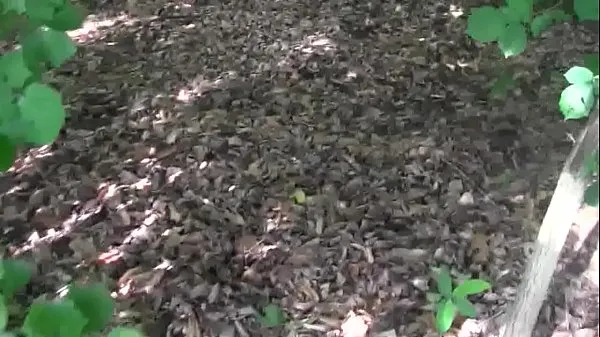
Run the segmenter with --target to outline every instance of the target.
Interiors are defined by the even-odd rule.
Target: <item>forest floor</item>
[[[455,277],[478,277],[491,281],[493,290],[474,299],[482,320],[502,312],[513,299],[526,256],[550,199],[558,173],[582,124],[562,121],[556,104],[564,83],[561,73],[576,63],[583,52],[597,51],[597,37],[571,25],[560,25],[529,45],[526,55],[501,61],[494,46],[478,46],[465,36],[464,4],[437,1],[261,0],[206,1],[201,3],[102,2],[85,27],[72,35],[82,48],[74,61],[49,76],[49,81],[61,89],[70,114],[65,129],[55,144],[24,153],[9,172],[0,178],[4,255],[24,257],[39,266],[30,289],[32,298],[58,290],[67,281],[106,280],[117,298],[121,322],[139,324],[149,337],[250,336],[365,336],[367,328],[370,336],[435,336],[426,293],[435,285],[431,268],[448,265]],[[583,209],[557,272],[536,328],[537,336],[598,336],[598,271],[585,273],[598,242],[597,209]],[[284,310],[287,317],[283,327],[267,328],[256,319],[256,313],[271,302]],[[516,84],[503,98],[490,97],[491,82],[510,69],[516,74]],[[447,337],[461,329],[460,320]]]

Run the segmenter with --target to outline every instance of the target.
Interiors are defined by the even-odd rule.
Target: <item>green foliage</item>
[[[592,71],[584,67],[574,66],[564,74],[564,76],[570,85],[562,91],[559,103],[559,108],[561,112],[566,120],[573,119],[579,119],[587,117],[592,109],[596,101],[596,96],[594,92],[594,82],[597,82],[598,78],[594,75]]]
[[[443,265],[440,269],[437,275],[437,287],[438,293],[427,293],[428,301],[434,303],[436,312],[435,318],[436,328],[440,333],[444,333],[449,330],[457,314],[467,317],[476,317],[476,310],[473,304],[467,298],[467,296],[478,294],[487,291],[491,287],[488,282],[478,279],[472,279],[466,280],[453,289],[453,283],[447,267]]]
[[[539,4],[532,0],[506,0],[503,7],[482,6],[472,9],[468,19],[466,33],[473,39],[483,43],[496,41],[501,52],[506,58],[520,54],[525,50],[529,36],[536,37],[540,35],[553,24],[571,21],[573,17],[562,9],[555,6],[562,4],[559,2],[547,8],[538,9]],[[580,20],[598,20],[598,0],[574,0],[574,15]]]
[[[593,207],[598,207],[599,201],[599,182],[597,178],[587,187],[584,196],[585,203]]]
[[[9,299],[18,291],[25,287],[31,279],[32,271],[31,267],[25,262],[17,260],[0,260],[0,292],[5,299]]]
[[[0,0],[0,38],[8,40],[10,46],[17,41],[21,48],[16,47],[0,55],[0,103],[3,109],[0,115],[0,171],[8,170],[14,160],[18,147],[29,144],[38,146],[53,142],[64,123],[65,114],[60,93],[39,81],[43,73],[50,69],[59,67],[76,53],[76,47],[65,31],[80,28],[87,14],[84,9],[66,0]]]
[[[73,285],[71,286],[67,297],[72,301],[87,320],[87,322],[83,329],[84,333],[101,331],[104,326],[110,321],[114,308],[114,304],[107,289],[102,284],[98,284],[88,287],[84,287],[77,285]]]
[[[599,2],[596,0],[574,0],[574,10],[577,16],[580,21],[584,21],[589,20],[598,21],[599,9]]]
[[[29,309],[20,329],[24,337],[80,337],[100,333],[110,321],[114,310],[114,303],[109,293],[105,287],[99,284],[89,286],[75,285],[70,286],[68,294],[63,298],[51,301],[45,300],[39,300],[34,302]],[[16,332],[6,331],[9,320],[9,312],[6,306],[11,297],[28,283],[31,277],[31,269],[26,263],[16,260],[0,260],[0,337],[17,336]],[[144,337],[138,330],[124,327],[117,327],[110,332],[108,337]]]
[[[563,10],[564,6],[561,0],[505,0],[504,6],[498,8],[490,6],[483,6],[472,9],[468,19],[466,33],[472,38],[480,42],[497,42],[501,52],[506,58],[520,54],[525,50],[528,36],[537,37],[553,24],[572,20],[572,16]],[[583,58],[583,66],[574,66],[563,75],[569,84],[562,92],[558,104],[559,110],[566,120],[587,118],[594,107],[597,103],[599,94],[599,59],[598,54],[585,54]],[[586,163],[586,178],[591,178],[591,182],[585,191],[584,202],[593,206],[598,206],[598,149],[595,153]],[[599,6],[599,0],[573,0],[572,12],[579,21],[593,20],[598,22]],[[490,96],[494,98],[503,97],[508,89],[515,84],[512,75],[505,74],[496,80],[491,89]]]
[[[566,120],[587,118],[595,104],[598,102],[598,56],[593,57],[588,55],[584,63],[589,65],[591,69],[584,67],[574,66],[563,75],[570,84],[561,94],[559,105],[559,109]],[[584,202],[589,205],[594,207],[598,207],[598,173],[599,165],[598,148],[584,161],[584,174],[585,178],[591,180],[584,194]]]
[[[503,71],[500,75],[494,82],[491,88],[489,96],[493,99],[498,99],[503,98],[507,95],[508,91],[516,86],[516,83],[513,77],[513,73],[509,71]]]
[[[9,315],[8,309],[5,303],[5,300],[3,296],[0,296],[0,331],[2,331],[6,329],[8,323],[8,319]]]
[[[271,303],[265,306],[261,315],[258,316],[258,319],[261,324],[266,327],[269,328],[280,326],[286,323],[286,318],[285,314],[281,308],[276,305]]]
[[[26,337],[81,337],[84,327],[87,322],[86,319],[71,301],[62,301],[52,302],[40,301],[32,304],[24,321],[22,329]]]

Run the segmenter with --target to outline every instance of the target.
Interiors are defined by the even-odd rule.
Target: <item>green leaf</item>
[[[573,5],[574,11],[576,15],[580,21],[584,21],[589,20],[598,21],[599,17],[599,0],[574,0]]]
[[[493,98],[500,98],[505,97],[508,92],[511,88],[514,88],[516,84],[514,80],[512,72],[505,71],[495,80],[490,91],[490,96]]]
[[[472,318],[476,317],[477,311],[476,313],[476,309],[474,306],[470,301],[463,297],[454,297],[452,300],[458,311],[462,316]]]
[[[87,15],[87,14],[84,8],[75,4],[68,2],[58,11],[54,15],[51,21],[46,22],[47,26],[58,31],[68,31],[77,29],[81,27]]]
[[[437,282],[437,287],[438,291],[442,296],[446,298],[450,298],[452,293],[452,282],[450,274],[447,267],[446,266],[442,266],[439,271]]]
[[[7,84],[12,88],[17,89],[21,89],[24,85],[25,81],[32,76],[31,72],[27,67],[24,61],[23,56],[23,51],[20,49],[5,53],[0,59],[0,75],[5,76]]]
[[[491,288],[491,285],[487,282],[483,280],[479,279],[469,279],[471,280],[466,280],[456,287],[452,293],[452,297],[465,297],[471,295],[478,294],[486,291]]]
[[[575,66],[567,71],[564,75],[565,79],[571,84],[587,84],[593,80],[594,74],[591,70],[585,67]]]
[[[5,330],[8,323],[9,312],[4,297],[0,295],[0,331],[4,331]]]
[[[501,11],[494,7],[490,6],[481,6],[472,10],[468,18],[466,33],[472,38],[480,42],[490,42],[495,41],[504,34],[506,22],[506,17]]]
[[[12,165],[16,157],[16,153],[17,153],[15,144],[5,135],[0,134],[0,172],[4,172],[8,170]]]
[[[27,16],[32,19],[42,21],[51,20],[54,14],[54,8],[49,1],[29,0],[25,0],[25,7]]]
[[[506,0],[507,7],[509,14],[505,12],[505,14],[508,14],[510,18],[517,22],[527,23],[527,24],[531,22],[532,13],[533,9],[533,2],[529,0]]]
[[[594,75],[598,75],[599,73],[599,58],[598,54],[587,54],[583,55],[584,66],[590,70],[593,74]]]
[[[519,23],[509,23],[505,30],[503,35],[499,38],[498,43],[501,50],[505,58],[515,56],[521,53],[525,50],[527,42],[527,34],[525,29],[523,25]]]
[[[599,181],[596,179],[593,183],[586,188],[584,196],[584,200],[587,205],[594,207],[598,207],[599,201]]]
[[[114,303],[108,290],[101,284],[94,284],[96,285],[86,287],[75,285],[71,285],[67,297],[72,300],[76,307],[83,315],[87,319],[87,323],[83,329],[83,333],[97,332],[101,331],[111,319],[114,308]]]
[[[559,103],[559,108],[565,120],[586,118],[588,116],[594,102],[594,91],[591,82],[587,84],[573,84],[569,86],[562,91]]]
[[[543,12],[535,17],[532,21],[530,25],[530,29],[533,36],[536,37],[540,36],[542,32],[549,28],[552,24],[570,21],[572,17],[561,9],[552,9]]]
[[[69,36],[63,32],[45,27],[39,27],[29,34],[23,39],[22,44],[25,62],[31,70],[35,72],[39,67],[40,63],[50,62],[51,66],[56,68],[61,66],[65,61],[75,55],[76,48]]]
[[[456,315],[457,308],[449,298],[441,303],[436,314],[436,327],[439,333],[444,333],[448,331],[452,325],[454,319]]]
[[[5,107],[5,106],[13,103],[15,98],[13,91],[10,86],[6,82],[0,81],[0,106]],[[12,115],[7,116],[7,114],[4,109],[2,109],[2,113],[0,115],[0,123],[9,119]]]
[[[306,195],[304,191],[301,189],[299,188],[294,191],[295,192],[291,195],[291,199],[297,204],[304,204],[306,201]]]
[[[107,337],[144,337],[144,336],[139,330],[132,328],[120,327],[116,327],[109,333]]]
[[[22,329],[26,337],[82,337],[83,329],[86,323],[86,319],[75,307],[71,301],[62,301],[60,302],[36,302],[32,304],[28,313],[23,323]]]
[[[25,90],[24,94],[19,104],[22,119],[32,122],[32,128],[27,136],[27,141],[37,145],[51,144],[58,135],[65,120],[65,115],[60,94],[55,90],[43,84],[35,83],[28,86]]]
[[[261,323],[266,327],[270,328],[282,325],[286,322],[285,314],[280,307],[274,304],[268,304],[263,310],[263,314],[260,318]]]
[[[4,269],[4,274],[0,282],[0,293],[6,298],[10,298],[19,290],[28,284],[31,278],[32,270],[28,264],[19,260],[8,259],[6,260],[1,260],[3,271]]]

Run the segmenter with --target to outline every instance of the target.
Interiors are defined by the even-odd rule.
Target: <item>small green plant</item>
[[[483,280],[477,279],[469,279],[464,281],[454,289],[453,283],[447,266],[441,267],[437,276],[437,293],[427,293],[428,300],[434,304],[436,313],[435,318],[436,328],[440,334],[447,332],[450,328],[458,313],[463,316],[472,318],[476,316],[476,309],[472,303],[467,299],[468,296],[478,294],[487,291],[491,287],[489,283]]]
[[[473,8],[468,18],[466,34],[475,40],[483,43],[495,41],[505,58],[518,55],[525,50],[528,36],[536,37],[555,23],[572,21],[574,16],[561,9],[565,7],[561,0],[506,0],[503,7],[484,6]],[[569,84],[562,92],[558,103],[559,109],[565,120],[587,118],[598,101],[599,89],[599,58],[597,53],[583,55],[583,66],[574,66],[563,75]],[[598,171],[599,161],[597,147],[593,153],[588,154],[585,164],[585,175],[591,182],[586,189],[583,202],[594,207],[598,206],[599,192]],[[579,21],[599,21],[599,0],[573,0],[571,11]],[[512,75],[504,75],[497,79],[492,87],[490,96],[496,98],[504,96],[507,90],[515,84]]]
[[[114,303],[109,293],[105,287],[99,284],[86,286],[76,285],[71,285],[66,296],[56,300],[37,300],[31,305],[22,322],[21,327],[8,331],[9,325],[9,307],[15,293],[27,285],[31,277],[31,270],[26,263],[16,260],[0,260],[0,337],[14,337],[20,335],[27,337],[77,337],[98,335],[105,327],[112,317],[114,307]],[[137,329],[122,327],[116,327],[109,333],[107,337],[144,337]]]
[[[259,321],[264,327],[271,328],[283,325],[286,323],[286,316],[284,311],[280,307],[272,303],[265,306],[262,311],[262,314],[259,314],[257,317]]]
[[[529,36],[537,37],[552,25],[556,23],[572,21],[573,17],[561,8],[563,2],[559,1],[549,7],[543,8],[545,0],[506,0],[503,7],[484,6],[473,8],[468,18],[466,33],[473,39],[483,43],[496,42],[501,52],[506,58],[520,54],[525,50]],[[573,0],[573,10],[576,16],[580,21],[593,20],[598,20],[598,0]]]
[[[87,14],[83,9],[69,0],[0,0],[0,39],[6,40],[9,46],[16,46],[0,55],[0,105],[3,109],[0,113],[0,172],[8,169],[12,165],[19,147],[30,145],[38,146],[53,143],[65,121],[65,112],[60,93],[50,86],[40,83],[43,73],[50,69],[59,67],[76,53],[76,46],[65,32],[80,28]]]

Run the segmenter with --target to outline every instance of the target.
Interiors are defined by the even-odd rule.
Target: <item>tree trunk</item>
[[[562,170],[552,198],[541,225],[533,252],[529,259],[526,270],[519,287],[515,301],[507,313],[506,320],[500,330],[500,337],[530,337],[534,328],[550,282],[553,275],[561,252],[572,224],[583,201],[587,181],[583,176],[584,161],[598,148],[599,135],[598,106],[595,107],[594,112],[590,117],[587,126],[581,133]]]

